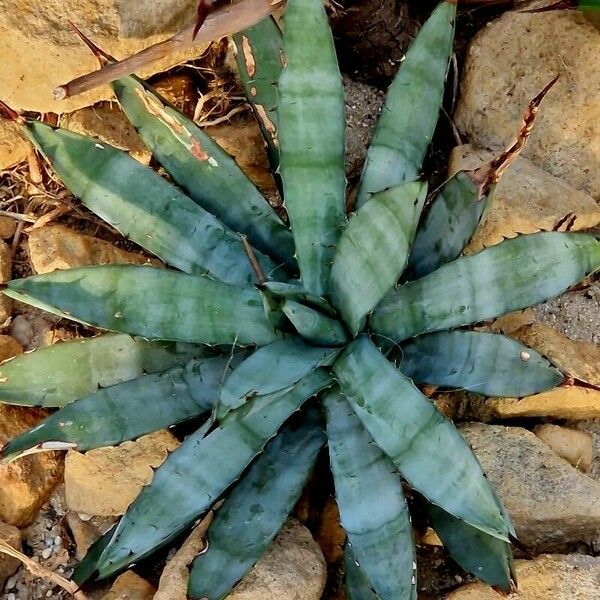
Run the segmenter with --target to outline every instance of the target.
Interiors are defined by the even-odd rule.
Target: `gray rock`
[[[470,423],[461,427],[461,433],[471,445],[491,482],[495,487],[513,520],[520,541],[528,547],[538,551],[555,551],[575,542],[593,542],[600,530],[600,483],[583,474],[555,454],[553,450],[529,431],[519,428]]]
[[[319,547],[312,537],[308,529],[293,519],[290,519],[276,538],[268,551],[227,598],[231,600],[319,600],[324,590],[326,579],[326,565]]]

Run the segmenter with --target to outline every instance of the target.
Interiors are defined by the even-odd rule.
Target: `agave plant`
[[[453,425],[414,384],[459,387],[485,395],[524,396],[559,385],[565,377],[537,352],[501,335],[464,330],[466,326],[554,297],[600,267],[600,245],[591,235],[549,232],[517,237],[473,255],[460,256],[491,199],[498,176],[523,144],[543,93],[532,103],[516,146],[479,171],[458,173],[431,197],[429,209],[421,216],[427,195],[420,170],[438,118],[453,40],[456,2],[443,1],[422,28],[389,91],[353,202],[347,204],[344,168],[344,94],[331,34],[321,0],[288,0],[283,35],[271,18],[235,36],[240,74],[279,179],[289,223],[281,219],[232,160],[210,137],[134,76],[114,81],[113,88],[122,108],[173,183],[109,145],[14,115],[69,189],[93,212],[175,269],[116,265],[66,270],[9,282],[4,294],[63,317],[114,333],[49,347],[0,366],[0,402],[60,408],[37,427],[11,441],[2,451],[6,460],[37,451],[74,448],[80,451],[119,443],[188,420],[201,425],[166,460],[117,525],[92,547],[74,575],[79,584],[92,577],[104,578],[130,566],[181,535],[219,500],[224,499],[208,532],[209,548],[193,562],[189,587],[191,598],[222,599],[262,555],[297,501],[321,448],[327,443],[341,518],[347,533],[347,583],[351,599],[416,599],[414,541],[401,479],[425,500],[433,526],[459,565],[488,583],[508,591],[512,582],[510,542],[516,532],[470,448]]]

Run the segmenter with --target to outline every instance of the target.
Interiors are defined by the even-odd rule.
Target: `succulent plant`
[[[288,0],[283,34],[270,18],[235,36],[241,79],[261,128],[284,197],[289,228],[230,157],[205,133],[134,76],[114,81],[113,88],[122,108],[173,183],[107,144],[14,115],[69,189],[94,213],[175,269],[122,265],[97,266],[49,273],[9,282],[6,295],[62,316],[113,333],[47,348],[1,365],[0,402],[60,408],[37,427],[11,441],[2,451],[6,460],[34,451],[75,448],[81,451],[122,442],[187,420],[202,424],[165,461],[117,525],[92,547],[74,575],[77,582],[110,576],[171,542],[224,497],[208,532],[209,546],[193,563],[189,587],[191,598],[223,598],[265,551],[296,502],[322,448],[327,442],[341,519],[348,535],[346,566],[350,598],[416,599],[415,550],[402,480],[424,499],[433,526],[459,565],[490,584],[508,591],[512,582],[510,541],[516,536],[512,524],[466,441],[415,384],[463,388],[483,395],[522,396],[558,386],[565,376],[535,351],[501,335],[463,329],[467,326],[554,297],[600,267],[600,245],[592,235],[550,232],[517,237],[473,255],[460,256],[492,198],[497,178],[523,145],[543,93],[532,102],[516,145],[480,170],[455,174],[433,197],[422,217],[428,187],[420,180],[422,165],[438,119],[453,40],[456,2],[443,1],[421,29],[390,88],[353,202],[347,203],[344,164],[344,93],[329,25],[321,0]]]

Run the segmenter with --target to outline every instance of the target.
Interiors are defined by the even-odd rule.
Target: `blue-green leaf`
[[[96,572],[100,578],[105,578],[146,556],[167,543],[183,531],[216,500],[262,450],[267,441],[275,435],[283,422],[309,398],[329,384],[330,378],[326,372],[317,370],[300,382],[286,395],[256,400],[249,412],[247,407],[241,407],[242,415],[239,419],[230,419],[206,436],[204,431],[197,432],[186,439],[182,446],[172,453],[156,472],[152,483],[144,488],[122,519],[113,537],[96,564]]]
[[[284,391],[289,389],[317,368],[331,365],[339,352],[338,348],[325,348],[309,346],[296,337],[278,341],[260,348],[238,366],[226,380],[220,392],[220,401],[217,410],[217,417],[222,418],[231,410],[237,408],[253,398]]]
[[[423,221],[416,233],[409,260],[409,266],[417,279],[434,271],[442,265],[457,258],[471,239],[493,197],[494,188],[490,189],[485,196],[480,197],[480,189],[466,172],[458,172],[444,186],[431,204]]]
[[[279,150],[277,138],[278,121],[277,112],[277,106],[278,94],[277,85],[282,67],[283,39],[281,32],[273,17],[268,17],[254,26],[234,35],[233,39],[236,47],[236,60],[240,77],[246,96],[252,107],[267,145],[269,157],[273,171],[276,171],[279,165]]]
[[[402,184],[374,195],[356,214],[351,217],[340,238],[331,271],[330,291],[333,302],[341,312],[350,329],[355,335],[363,328],[366,316],[395,285],[406,265],[410,248],[426,195],[426,185],[418,182]]]
[[[202,208],[157,173],[141,164],[127,154],[107,144],[61,129],[55,129],[38,121],[28,121],[24,127],[26,134],[47,158],[63,182],[82,203],[124,235],[180,270],[193,274],[209,274],[226,282],[242,284],[254,282],[256,278],[240,235],[225,226],[217,217]],[[258,260],[264,273],[270,275],[277,271],[277,276],[284,276],[277,264],[256,252]]]
[[[56,344],[5,361],[0,367],[0,402],[26,406],[61,407],[103,388],[134,379],[146,373],[155,373],[186,364],[191,359],[211,356],[215,353],[207,347],[182,343],[152,342],[124,334],[116,335],[107,335]]]
[[[415,600],[417,596],[415,573],[415,554],[410,517],[399,477],[392,462],[373,442],[371,437],[344,397],[335,389],[326,394],[324,401],[327,412],[327,432],[331,465],[334,477],[337,502],[340,510],[341,521],[348,535],[348,544],[352,549],[353,556],[381,600]]]
[[[295,241],[297,258],[303,283],[307,289],[319,295],[327,293],[330,269],[337,241],[344,222],[345,195],[344,146],[345,119],[344,114],[344,93],[331,32],[322,0],[289,0],[285,13],[284,44],[285,66],[280,76],[278,114],[279,119],[280,165],[285,201]]]
[[[497,538],[507,540],[510,530],[503,516],[501,507],[477,460],[466,442],[454,427],[416,387],[389,362],[366,336],[361,336],[354,341],[337,360],[333,369],[342,391],[377,444],[391,459],[411,485],[433,503],[473,526]]]
[[[456,2],[448,0],[441,3],[422,27],[407,53],[398,73],[391,86],[368,153],[357,197],[357,207],[362,206],[373,194],[395,186],[402,182],[417,179],[427,150],[432,139],[442,102],[445,82],[453,43]]]
[[[512,590],[514,580],[512,554],[510,544],[487,534],[454,517],[436,506],[428,503],[427,508],[432,520],[432,525],[450,554],[459,565],[468,572],[492,586],[496,587],[508,593]]]
[[[370,320],[371,328],[377,333],[398,342],[418,334],[449,329],[492,318],[536,304],[558,295],[600,268],[600,243],[592,235],[549,232],[517,237],[470,256],[460,258],[441,267],[436,271],[420,279],[406,284],[387,296],[375,310]]]
[[[467,331],[452,331],[435,333],[417,337],[404,344],[397,354],[399,370],[417,383],[459,388],[490,396],[519,397],[532,395],[552,388],[563,382],[564,376],[537,352],[510,338],[498,334]]]
[[[228,370],[237,367],[245,353],[239,353],[229,357],[220,357],[191,361],[184,367],[179,367],[160,373],[145,376],[100,390],[52,414],[33,429],[22,434],[11,441],[2,450],[2,459],[11,459],[23,452],[35,447],[43,450],[45,442],[62,442],[80,451],[119,444],[124,441],[135,439],[145,434],[171,426],[211,411],[218,398],[219,390]]]
[[[290,425],[273,440],[236,486],[216,515],[208,531],[208,550],[196,558],[190,573],[188,593],[192,598],[205,598],[209,600],[219,600],[227,595],[233,587],[265,552],[297,501],[312,470],[318,453],[325,442],[325,438],[318,412],[312,409],[304,417],[299,426]]]
[[[211,344],[268,344],[278,337],[266,317],[259,291],[252,288],[244,288],[197,276],[143,266],[121,265],[107,265],[60,271],[11,281],[3,293],[18,300],[72,320],[109,330],[124,332],[149,338]]]

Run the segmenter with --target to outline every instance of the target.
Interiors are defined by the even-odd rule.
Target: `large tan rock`
[[[600,208],[591,196],[573,187],[563,180],[552,175],[524,157],[518,157],[514,164],[504,174],[497,187],[493,202],[484,217],[465,253],[470,254],[499,243],[506,238],[512,238],[519,234],[528,234],[540,231],[564,230],[566,224],[570,225],[570,231],[590,229],[600,223]],[[450,160],[450,176],[458,171],[475,169],[483,165],[493,157],[493,152],[485,150],[478,150],[469,145],[454,148]]]
[[[599,591],[598,584],[600,580],[600,558],[574,554],[572,555],[546,555],[540,556],[531,561],[527,560],[517,560],[515,565],[519,587],[518,591],[509,595],[505,600],[597,600]],[[450,594],[446,600],[498,600],[502,597],[489,587],[482,583],[473,583],[465,586]]]
[[[29,150],[30,146],[20,132],[20,127],[16,124],[5,119],[0,118],[0,170],[4,170],[25,159]],[[1,87],[0,89],[0,97],[2,94]]]
[[[61,457],[56,453],[42,453],[21,458],[7,465],[0,465],[0,518],[11,525],[24,526],[32,522],[43,503],[47,501],[54,488],[61,478],[63,470]],[[48,414],[42,410],[0,404],[0,446],[39,423]]]
[[[534,417],[543,417],[556,419],[579,420],[600,418],[600,391],[594,389],[578,386],[561,386],[545,392],[522,398],[492,398],[470,397],[470,409],[480,420],[504,419]]]
[[[159,261],[149,259],[140,254],[125,251],[106,241],[76,232],[63,225],[52,225],[30,231],[28,242],[29,255],[32,266],[36,273],[41,274],[46,273],[59,269],[69,269],[93,265],[108,264],[150,264],[159,265]]]
[[[544,442],[550,447],[562,458],[581,471],[586,472],[590,470],[593,454],[593,447],[591,435],[583,431],[578,430],[553,424],[546,423],[536,426],[533,430],[536,436]]]
[[[290,519],[276,538],[266,553],[227,598],[231,600],[319,600],[324,590],[326,579],[326,565],[318,545],[313,539],[308,529],[295,520]]]
[[[527,104],[557,73],[562,78],[545,99],[524,156],[554,175],[562,178],[576,188],[585,190],[596,199],[600,199],[600,98],[600,62],[590,57],[600,56],[600,34],[578,11],[558,11],[539,14],[508,12],[481,30],[471,42],[464,67],[460,101],[455,116],[457,126],[474,143],[481,147],[502,148],[514,138]]]
[[[514,522],[519,540],[529,548],[539,551],[554,551],[575,542],[592,542],[597,538],[600,527],[600,483],[585,475],[556,455],[554,451],[532,433],[524,429],[516,427],[506,427],[471,423],[460,427],[461,433],[472,447],[490,481],[497,491]]]
[[[70,450],[65,461],[65,491],[67,504],[70,509],[81,514],[103,516],[115,516],[122,515],[144,486],[152,480],[153,472],[165,459],[169,453],[179,446],[177,439],[167,431],[159,431],[139,438],[136,442],[126,442],[117,447],[100,448],[83,454]]]
[[[53,89],[63,83],[98,68],[96,60],[73,32],[68,23],[69,19],[90,35],[99,46],[116,57],[123,58],[168,37],[193,20],[197,4],[196,0],[154,0],[150,3],[135,0],[4,0],[0,14],[0,55],[11,58],[0,72],[0,98],[16,108],[41,112],[67,112],[113,97],[108,85],[64,101],[53,100]],[[206,48],[206,44],[199,44],[183,52],[172,55],[141,70],[138,74],[143,77],[162,71],[186,59],[198,57]]]
[[[21,551],[21,535],[19,530],[16,526],[9,525],[0,521],[0,539],[15,549]],[[17,569],[20,565],[20,561],[16,559],[0,552],[0,590],[3,588],[6,581]]]
[[[151,584],[132,571],[127,571],[116,579],[108,593],[104,596],[102,600],[150,600],[154,597],[155,589]]]

